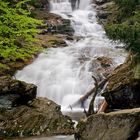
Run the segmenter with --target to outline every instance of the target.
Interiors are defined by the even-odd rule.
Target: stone
[[[99,18],[101,20],[107,20],[108,17],[111,13],[103,11],[98,11],[97,14],[97,18]]]
[[[36,86],[32,84],[28,84],[24,82],[14,79],[10,76],[4,76],[0,77],[0,107],[10,108],[14,106],[20,105],[24,105],[28,103],[28,101],[29,101],[35,98],[37,91],[36,93],[37,88]]]
[[[80,121],[78,124],[77,129],[77,133],[80,135],[81,139],[82,140],[133,140],[137,138],[138,137],[138,133],[140,126],[140,108],[136,108],[134,109],[121,110],[119,111],[108,113],[101,113],[93,115],[92,115],[85,121]]]
[[[71,26],[70,20],[66,19],[64,19],[60,16],[53,13],[51,13],[44,11],[37,11],[39,10],[35,11],[34,10],[35,18],[43,20],[46,24],[44,27],[44,25],[37,27],[42,30],[41,33],[42,34],[63,34],[72,36],[74,34],[74,30]]]
[[[66,36],[54,35],[43,35],[39,34],[41,35],[37,35],[37,39],[38,39],[35,44],[38,45],[42,46],[44,48],[49,48],[54,47],[52,48],[61,47],[66,47],[67,45],[65,40],[66,38]]]
[[[115,3],[112,1],[106,1],[108,2],[104,2],[100,4],[95,3],[97,4],[96,7],[97,13],[97,17],[100,23],[104,25],[105,25],[110,22],[110,21],[115,20],[116,16],[114,14],[115,12],[113,11],[117,11]],[[113,14],[114,17],[112,17]]]
[[[72,120],[67,116],[62,115],[61,111],[59,110],[61,109],[59,105],[58,105],[52,101],[47,99],[48,98],[41,98],[41,97],[35,99],[27,105],[24,105],[17,107],[12,108],[8,110],[3,108],[4,109],[0,108],[0,136],[6,137],[10,137],[21,136],[22,134],[22,137],[27,136],[39,136],[43,135],[44,136],[62,134],[72,134],[75,132],[74,129]]]
[[[104,57],[105,56],[101,57],[98,57],[97,59],[101,64],[102,67],[106,68],[111,66],[112,64],[113,66],[113,62],[112,58]]]
[[[140,92],[139,94],[140,88],[140,82],[135,81],[125,85],[120,84],[119,87],[118,87],[115,89],[114,90],[103,93],[103,97],[104,96],[106,100],[109,105],[109,108],[112,109],[125,109],[129,108],[140,107]]]
[[[105,3],[107,3],[111,0],[92,0],[92,2],[98,5],[101,5]]]
[[[140,107],[140,93],[139,95],[140,87],[140,80],[135,79],[134,72],[132,65],[130,62],[125,62],[125,63],[117,67],[112,73],[109,79],[108,78],[108,83],[106,89],[106,91],[102,94],[105,98],[109,106],[109,109],[126,109],[131,108]]]

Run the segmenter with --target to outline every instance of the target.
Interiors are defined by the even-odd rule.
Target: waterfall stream
[[[15,75],[17,79],[25,81],[29,83],[32,83],[38,86],[37,96],[46,97],[54,101],[62,106],[63,111],[67,110],[66,108],[77,100],[88,90],[94,85],[94,82],[91,75],[96,75],[97,67],[99,66],[94,65],[94,60],[98,57],[104,56],[112,58],[114,61],[115,66],[119,65],[119,64],[123,63],[125,56],[123,51],[115,48],[115,44],[111,43],[111,41],[106,37],[105,32],[102,26],[97,23],[96,16],[96,11],[94,7],[90,2],[90,0],[80,0],[79,6],[79,8],[73,11],[69,0],[51,0],[51,12],[55,13],[65,18],[70,20],[72,26],[75,31],[74,35],[79,37],[82,39],[70,41],[66,41],[67,43],[67,47],[61,48],[61,46],[58,48],[50,48],[45,51],[39,55],[33,63],[27,66],[22,70],[18,71]],[[80,106],[75,108],[75,109],[81,110]]]

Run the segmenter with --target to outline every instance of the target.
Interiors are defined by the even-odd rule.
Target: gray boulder
[[[23,105],[18,107],[14,107],[14,108],[7,110],[9,109],[0,108],[0,136],[7,137],[13,137],[18,136],[22,137],[27,136],[39,136],[43,135],[44,136],[62,134],[70,134],[74,133],[73,123],[71,119],[67,116],[62,115],[61,111],[60,110],[60,106],[49,100],[45,98],[39,98],[35,99],[28,104],[28,106]]]
[[[37,91],[36,93],[37,88],[36,86],[32,84],[28,84],[22,81],[16,80],[14,79],[10,76],[3,76],[1,77],[0,78],[0,107],[9,108],[14,107],[12,106],[24,105],[28,103],[28,101],[29,101],[35,98]]]
[[[122,110],[119,111],[105,114],[105,113],[96,114],[91,116],[84,121],[79,122],[77,129],[79,137],[81,137],[81,140],[135,140],[138,136],[138,132],[140,129],[140,108],[138,108],[134,109]]]

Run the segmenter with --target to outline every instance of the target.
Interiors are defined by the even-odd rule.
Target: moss
[[[79,133],[82,133],[86,128],[86,123],[84,121],[80,121],[77,126],[77,129]]]
[[[132,83],[134,80],[134,69],[131,62],[127,62],[123,64],[116,68],[113,72],[108,81],[107,90],[110,91],[111,91],[115,89],[121,85],[126,85]]]
[[[2,69],[9,70],[10,68],[5,64],[0,63],[0,69]]]
[[[37,40],[36,45],[37,45],[41,46],[45,48],[48,47],[46,48],[53,47],[61,47],[66,46],[65,40],[64,42],[65,37],[58,36],[54,35],[39,35],[37,36],[38,42]]]
[[[35,56],[43,50],[44,49],[40,46],[36,46],[35,43],[33,47],[33,43],[31,46],[25,46],[21,48],[17,48],[14,50],[12,50],[6,54],[6,58],[1,58],[0,61],[0,76],[9,74],[12,75],[16,72],[15,71],[22,68],[26,65],[31,63]],[[3,51],[3,53],[5,53],[8,51]]]
[[[140,64],[137,64],[135,68],[134,75],[135,73],[134,78],[136,79],[140,79]]]

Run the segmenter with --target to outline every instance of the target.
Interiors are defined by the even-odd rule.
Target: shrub
[[[25,45],[30,43],[34,41],[34,37],[38,31],[35,27],[43,22],[40,21],[30,17],[30,13],[25,9],[23,9],[22,5],[26,3],[29,0],[24,0],[13,5],[10,3],[4,0],[0,2],[0,53],[0,58],[2,59],[6,59],[10,58],[10,56],[19,52],[18,49],[23,49]],[[12,60],[14,58],[13,56]]]

